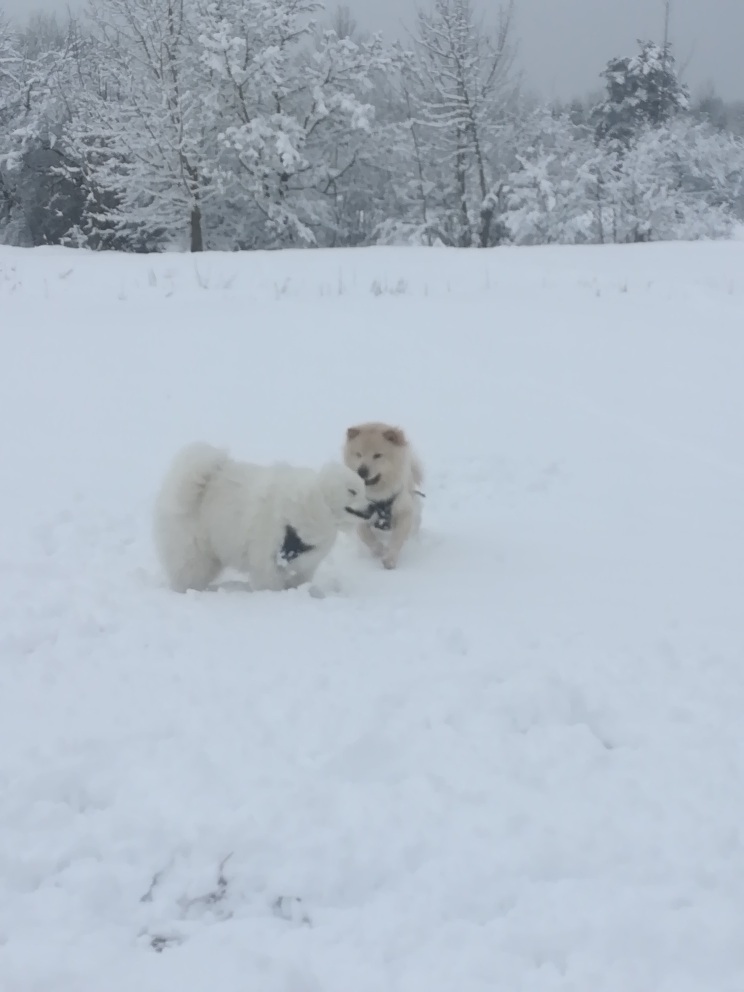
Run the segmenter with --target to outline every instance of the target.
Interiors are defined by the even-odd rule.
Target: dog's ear
[[[383,433],[383,437],[391,443],[399,447],[405,446],[406,442],[406,438],[402,429],[396,427],[387,429]]]
[[[352,440],[356,438],[360,433],[360,429],[357,427],[348,427],[346,434],[348,440]]]

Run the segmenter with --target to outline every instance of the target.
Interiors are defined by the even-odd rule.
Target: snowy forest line
[[[26,246],[48,244],[141,251],[409,244],[474,246],[629,242],[727,236],[744,215],[744,112],[711,96],[693,103],[680,81],[670,45],[647,42],[609,62],[603,74],[604,98],[558,106],[541,104],[522,93],[515,68],[513,8],[506,5],[492,25],[479,21],[470,0],[431,0],[419,13],[405,44],[390,44],[361,32],[343,7],[329,16],[312,0],[98,0],[84,17],[62,23],[39,15],[20,28],[0,20],[0,243]]]

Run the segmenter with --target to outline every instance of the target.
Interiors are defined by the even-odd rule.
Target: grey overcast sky
[[[633,54],[637,38],[662,38],[664,0],[516,0],[516,37],[519,42],[519,61],[528,88],[546,97],[568,98],[601,88],[599,73],[610,56]],[[744,0],[672,0],[671,36],[679,64],[686,65],[683,77],[694,92],[710,82],[723,97],[744,100]],[[402,35],[402,24],[411,22],[418,0],[345,0],[362,27],[394,36]],[[33,8],[64,13],[69,5],[73,8],[82,7],[82,0],[0,0],[0,9],[12,16],[23,16]],[[485,11],[498,9],[497,0],[480,0]],[[329,10],[337,5],[335,0],[327,0]]]

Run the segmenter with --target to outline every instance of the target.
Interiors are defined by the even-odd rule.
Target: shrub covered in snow
[[[512,8],[508,3],[493,27],[479,21],[471,0],[434,0],[419,12],[407,51],[361,35],[349,18],[339,14],[331,27],[320,21],[316,0],[98,0],[85,20],[65,25],[41,16],[21,31],[0,20],[0,242],[24,245],[53,243],[134,251],[273,248],[381,244],[479,246],[618,242],[723,237],[744,217],[742,138],[725,127],[709,101],[692,114],[669,47],[645,42],[634,57],[613,59],[605,69],[606,98],[593,109],[580,105],[561,111],[528,104],[515,87]]]

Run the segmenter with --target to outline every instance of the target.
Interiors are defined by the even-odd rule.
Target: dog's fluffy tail
[[[185,516],[191,516],[197,512],[206,489],[212,479],[227,462],[229,457],[227,452],[205,443],[193,443],[182,449],[175,457],[167,473],[161,489],[158,504],[167,507],[170,513]]]
[[[178,591],[206,588],[219,572],[220,565],[212,552],[200,521],[200,508],[204,493],[215,476],[229,460],[228,452],[203,443],[194,443],[181,450],[174,459],[166,475],[156,501],[154,524],[154,537],[156,549],[171,586]]]

